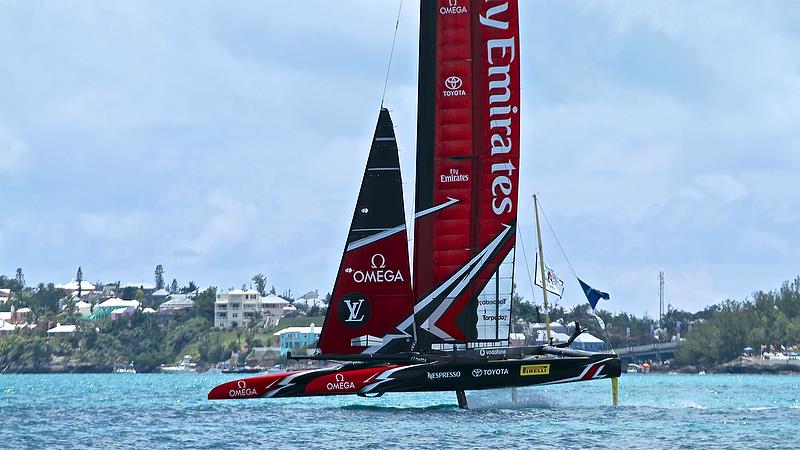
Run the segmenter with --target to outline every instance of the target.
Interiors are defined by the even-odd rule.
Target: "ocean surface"
[[[620,380],[620,407],[612,407],[610,380],[520,389],[517,404],[511,403],[509,390],[474,392],[467,395],[473,410],[458,410],[454,393],[414,394],[387,394],[381,398],[366,399],[353,396],[208,402],[205,395],[214,385],[237,377],[219,374],[79,374],[71,375],[0,375],[0,448],[342,448],[567,448],[571,449],[594,448],[800,448],[800,377],[747,375],[624,375]]]

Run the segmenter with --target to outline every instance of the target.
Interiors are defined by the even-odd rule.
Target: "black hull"
[[[551,356],[500,360],[452,359],[406,364],[381,363],[377,364],[347,364],[339,367],[261,376],[231,381],[215,387],[208,395],[211,400],[273,397],[289,397],[355,394],[365,396],[377,396],[393,392],[422,392],[478,390],[564,383],[619,377],[621,373],[621,364],[616,355],[599,353],[586,356]]]

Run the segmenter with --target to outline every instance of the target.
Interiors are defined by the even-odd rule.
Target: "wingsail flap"
[[[411,281],[399,159],[393,124],[387,109],[381,109],[367,164],[348,236],[319,343],[322,354],[343,354],[392,352],[408,350],[411,345],[410,322],[403,324],[412,315]]]
[[[414,277],[415,317],[420,347],[429,348],[453,343],[480,346],[507,340],[510,316],[516,230],[519,154],[520,107],[519,36],[517,0],[439,0],[421,3],[419,99],[417,153],[417,178],[414,247]]]

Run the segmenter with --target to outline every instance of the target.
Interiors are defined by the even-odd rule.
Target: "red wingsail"
[[[362,184],[319,343],[322,354],[379,353],[405,351],[411,348],[412,303],[408,248],[398,151],[392,122],[388,110],[382,108],[379,118]]]
[[[417,173],[414,261],[415,320],[419,327],[419,340],[422,347],[439,343],[463,343],[504,340],[508,338],[516,229],[519,153],[519,113],[520,97],[518,11],[516,0],[441,0],[421,3],[421,14]]]

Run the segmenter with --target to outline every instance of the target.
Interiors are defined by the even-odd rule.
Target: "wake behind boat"
[[[339,362],[337,367],[260,376],[228,382],[212,389],[208,399],[229,399],[353,394],[376,397],[389,392],[456,391],[460,408],[467,408],[465,391],[560,383],[619,377],[621,369],[617,355],[574,350],[567,348],[582,331],[579,324],[567,344],[512,347],[509,342],[517,228],[520,110],[518,13],[516,0],[461,1],[421,1],[420,57],[413,279],[410,267],[398,149],[389,110],[381,109],[316,356],[292,358]]]

